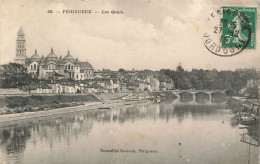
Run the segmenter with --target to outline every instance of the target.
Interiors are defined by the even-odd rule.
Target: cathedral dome
[[[51,48],[51,53],[46,56],[46,59],[51,60],[58,60],[58,58],[55,54],[53,50],[53,48]]]
[[[74,62],[75,60],[71,55],[69,50],[68,53],[68,54],[62,59],[66,61],[70,61]]]
[[[29,59],[40,59],[41,57],[37,54],[37,50],[35,50],[35,54]]]

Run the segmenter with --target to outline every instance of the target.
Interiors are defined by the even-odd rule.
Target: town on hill
[[[193,89],[194,90],[229,90],[235,93],[240,93],[249,87],[254,87],[258,79],[258,73],[255,68],[249,69],[238,69],[234,71],[227,70],[223,71],[219,71],[215,69],[210,70],[196,69],[189,71],[184,70],[180,65],[174,70],[166,69],[162,69],[158,71],[144,70],[128,70],[120,69],[116,71],[112,71],[108,69],[99,70],[95,70],[89,62],[85,61],[79,61],[78,58],[74,58],[71,52],[69,50],[64,57],[56,55],[54,50],[52,47],[49,54],[40,56],[37,51],[30,57],[27,57],[26,50],[26,41],[24,32],[21,27],[17,35],[16,46],[16,56],[14,62],[8,64],[2,65],[0,69],[1,77],[1,88],[18,88],[19,90],[34,94],[60,94],[64,93],[68,94],[77,93],[106,93],[129,92],[142,92],[147,91],[154,92],[172,90],[176,89],[183,90]]]

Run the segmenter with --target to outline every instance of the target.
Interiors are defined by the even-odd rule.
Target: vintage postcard
[[[259,135],[260,43],[259,0],[143,0],[0,0],[0,164],[14,163],[23,164],[53,163],[76,164],[225,164],[256,164],[260,162],[259,147]]]

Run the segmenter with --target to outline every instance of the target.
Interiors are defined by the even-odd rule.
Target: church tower
[[[26,41],[24,37],[24,33],[22,27],[21,27],[18,33],[16,43],[16,54],[15,63],[18,63],[23,65],[25,64],[26,56],[26,49],[25,47]]]

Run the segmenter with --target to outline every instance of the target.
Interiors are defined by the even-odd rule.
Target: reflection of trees
[[[78,138],[79,133],[89,133],[93,126],[93,120],[89,118],[89,116],[88,115],[74,114],[72,115],[68,115],[56,118],[56,119],[51,120],[47,121],[44,121],[34,127],[32,131],[35,134],[39,134],[40,139],[46,139],[49,143],[51,148],[52,148],[54,143],[58,141],[60,143],[62,139],[66,140],[68,145],[70,145],[70,140],[74,137]]]
[[[217,113],[217,109],[222,105],[181,105],[167,104],[161,103],[163,104],[136,105],[126,108],[128,107],[116,107],[110,110],[98,111],[94,114],[92,116],[98,121],[108,122],[112,121],[114,122],[118,121],[119,123],[123,123],[127,121],[131,121],[134,122],[135,120],[146,119],[162,119],[168,121],[173,118],[177,118],[180,123],[184,118],[184,117],[189,115],[190,114],[194,117],[199,115],[201,116],[210,114]]]
[[[109,110],[95,110],[87,111],[76,113],[66,114],[58,116],[46,117],[32,120],[24,122],[18,126],[7,126],[4,128],[0,129],[0,141],[2,150],[7,151],[6,155],[22,154],[26,147],[26,143],[29,139],[33,144],[37,144],[37,140],[43,140],[50,144],[50,150],[54,147],[57,142],[65,141],[69,146],[73,138],[77,139],[80,133],[89,134],[93,126],[94,120],[100,122],[116,122],[123,123],[127,121],[133,122],[138,120],[147,119],[157,120],[158,119],[168,121],[172,119],[176,119],[180,122],[186,117],[190,115],[194,116],[201,115],[199,116],[207,115],[218,111],[214,109],[219,109],[219,106],[195,105],[179,105],[162,103],[160,104],[141,104],[129,106],[120,106],[114,107]]]
[[[1,148],[5,148],[3,150],[3,152],[6,152],[6,154],[12,156],[12,157],[15,156],[18,161],[19,157],[19,155],[20,157],[23,153],[26,147],[26,141],[30,139],[31,135],[30,126],[29,128],[27,127],[13,126],[8,129],[0,129],[0,142]]]
[[[75,137],[77,141],[79,133],[83,133],[88,134],[93,126],[93,119],[88,115],[82,115],[78,113],[78,114],[67,115],[60,117],[53,118],[47,117],[43,119],[34,119],[33,122],[23,122],[23,124],[18,126],[13,126],[5,127],[5,129],[0,129],[0,137],[1,149],[6,151],[6,154],[12,156],[16,154],[22,154],[26,147],[26,142],[31,138],[32,143],[36,144],[37,137],[41,140],[46,140],[50,144],[50,148],[52,148],[56,142],[61,142],[61,140],[67,141],[68,146],[72,138]]]

